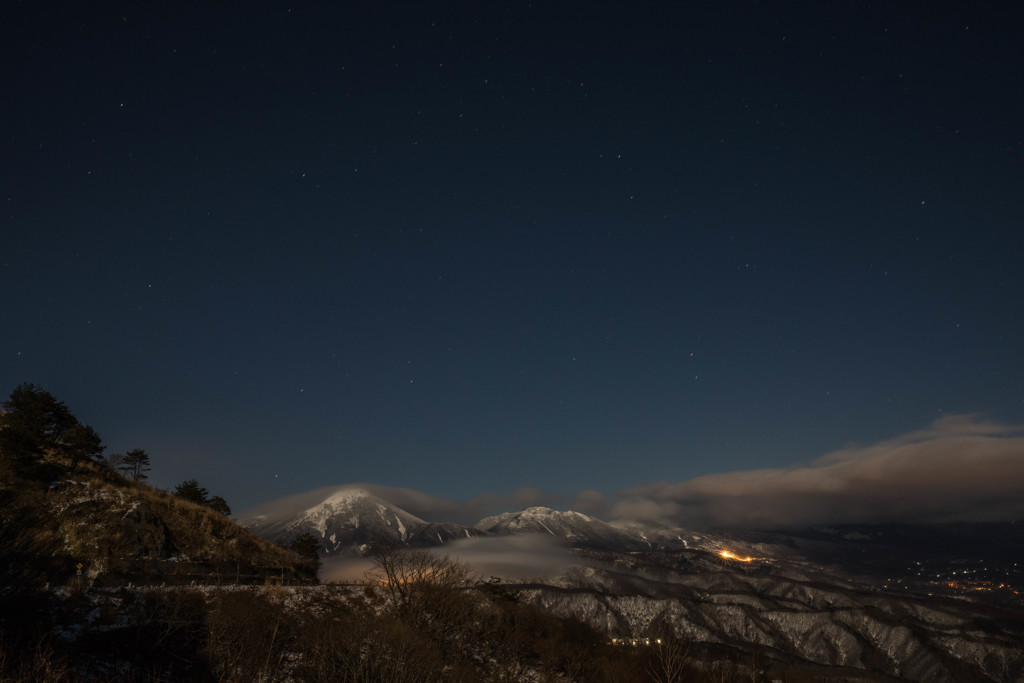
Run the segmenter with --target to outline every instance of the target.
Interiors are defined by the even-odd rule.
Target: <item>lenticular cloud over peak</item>
[[[851,446],[826,454],[804,466],[759,469],[703,476],[680,483],[656,483],[623,491],[623,499],[609,509],[609,518],[671,521],[690,526],[782,527],[824,523],[987,521],[1014,519],[1024,515],[1020,492],[1024,487],[1024,426],[1000,424],[977,415],[950,415],[935,421],[929,427],[868,446]]]

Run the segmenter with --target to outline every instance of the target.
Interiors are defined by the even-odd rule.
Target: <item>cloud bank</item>
[[[412,490],[371,484],[351,484],[323,488],[271,502],[242,515],[246,519],[265,512],[277,517],[288,511],[298,512],[314,505],[339,489],[362,488],[428,521],[473,524],[486,515],[538,505],[579,510],[612,522],[642,522],[682,528],[781,528],[825,524],[899,522],[1004,521],[1024,518],[1024,425],[1006,425],[974,415],[950,415],[923,429],[866,446],[850,446],[824,455],[807,464],[784,468],[769,468],[709,475],[681,482],[655,482],[609,494],[585,488],[569,499],[531,486],[503,495],[486,493],[464,501],[454,501]]]
[[[927,428],[868,446],[848,447],[825,455],[805,466],[744,471],[703,476],[680,483],[656,483],[625,490],[604,514],[611,520],[643,520],[697,527],[781,528],[827,523],[988,521],[1020,519],[1024,514],[1024,426],[1003,425],[974,415],[955,415],[941,418]]]
[[[466,563],[481,577],[496,576],[503,578],[545,578],[559,574],[574,564],[580,564],[581,560],[549,535],[527,534],[521,536],[461,539],[445,546],[442,552],[453,559]]]

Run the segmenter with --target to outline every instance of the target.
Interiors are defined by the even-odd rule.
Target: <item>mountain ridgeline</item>
[[[907,571],[917,579],[971,579],[1014,585],[1024,583],[1024,523],[882,524],[853,524],[768,531],[729,529],[702,532],[639,521],[609,523],[583,513],[536,506],[484,517],[471,526],[424,520],[362,487],[324,489],[263,505],[238,516],[239,523],[258,535],[282,544],[307,533],[319,539],[321,556],[364,555],[379,545],[395,548],[438,548],[468,539],[538,536],[569,549],[593,553],[658,553],[700,552],[722,559],[760,559],[776,563],[799,560],[845,574],[893,577]]]
[[[749,661],[755,670],[786,670],[785,679],[871,681],[894,680],[965,680],[1018,682],[1024,680],[1024,569],[1024,528],[1016,523],[939,525],[876,524],[765,531],[722,530],[706,533],[637,522],[612,524],[578,512],[537,507],[485,517],[472,526],[431,523],[363,489],[342,487],[255,509],[241,521],[255,532],[281,543],[304,533],[321,538],[325,565],[333,566],[381,548],[427,548],[483,567],[513,567],[510,557],[517,554],[528,569],[517,576],[490,569],[492,585],[523,603],[564,618],[577,619],[623,643],[650,643],[651,634],[666,634],[688,645],[690,656],[702,661]]]
[[[1018,523],[919,525],[835,525],[810,529],[694,531],[636,520],[610,523],[582,513],[538,507],[488,516],[471,526],[425,519],[358,486],[324,489],[266,504],[232,521],[228,505],[191,479],[170,494],[143,483],[149,457],[137,450],[120,460],[99,457],[104,447],[96,433],[47,392],[24,384],[0,408],[0,681],[402,681],[559,680],[595,683],[684,680],[981,681],[1024,682],[1024,526]],[[359,569],[354,579],[334,578],[350,567]]]
[[[322,494],[317,500],[296,500],[290,505],[285,501],[256,508],[240,516],[239,522],[259,535],[279,543],[285,543],[303,533],[311,533],[320,538],[323,555],[364,554],[380,543],[395,547],[422,548],[442,546],[460,539],[535,534],[547,536],[569,547],[614,551],[641,551],[670,547],[684,547],[699,536],[683,530],[659,531],[617,527],[582,513],[537,507],[485,517],[472,526],[424,520],[362,488],[342,488]]]

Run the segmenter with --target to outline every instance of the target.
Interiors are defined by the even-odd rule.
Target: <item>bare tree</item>
[[[108,467],[113,470],[120,470],[120,467],[124,460],[124,454],[116,453],[110,453],[103,460]]]
[[[389,548],[378,551],[374,557],[374,568],[367,574],[370,580],[380,587],[389,614],[396,620],[416,629],[433,643],[436,651],[452,662],[463,656],[468,643],[479,641],[477,621],[473,616],[483,600],[476,590],[467,590],[473,579],[472,571],[466,564],[423,550],[398,550]]]
[[[654,681],[661,683],[677,683],[687,679],[690,667],[690,651],[691,643],[678,637],[671,625],[664,620],[652,625],[649,631],[650,648],[651,656],[648,666],[648,671]]]
[[[373,568],[368,572],[367,579],[382,587],[392,607],[401,611],[417,606],[427,594],[459,590],[472,581],[472,572],[469,566],[461,562],[423,550],[400,550],[390,547],[378,548],[373,556]]]

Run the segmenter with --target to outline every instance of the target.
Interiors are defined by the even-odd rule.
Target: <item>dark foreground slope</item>
[[[156,587],[109,589],[91,587],[61,595],[68,608],[53,637],[16,652],[0,640],[0,679],[14,681],[165,681],[398,682],[569,681],[600,683],[693,680],[875,681],[888,679],[861,671],[824,668],[811,678],[787,661],[748,657],[742,649],[702,647],[655,626],[639,642],[622,644],[578,618],[560,616],[530,604],[530,587],[474,582],[468,567],[422,551],[404,551],[379,560],[365,585]]]
[[[186,583],[199,580],[263,581],[268,575],[287,580],[315,580],[315,566],[281,547],[256,536],[214,510],[141,483],[133,482],[97,463],[88,462],[62,472],[56,480],[45,482],[10,477],[0,480],[0,520],[3,524],[5,566],[0,571],[0,585],[9,586],[48,583],[64,583],[82,576],[99,585],[119,585],[123,583]]]
[[[97,642],[77,638],[90,623],[105,619],[101,632],[124,636],[113,640],[119,648],[152,654],[158,659],[172,650],[195,605],[187,599],[165,598],[137,587],[229,583],[300,582],[315,583],[315,564],[252,534],[218,512],[124,477],[100,463],[89,461],[70,463],[51,458],[44,467],[20,468],[0,461],[0,680],[75,680],[65,675],[68,671],[84,672],[69,663],[67,670],[54,668],[54,662],[75,659],[90,660],[107,656]],[[99,609],[90,596],[103,589],[128,592],[119,604]],[[109,680],[105,674],[93,680]]]

